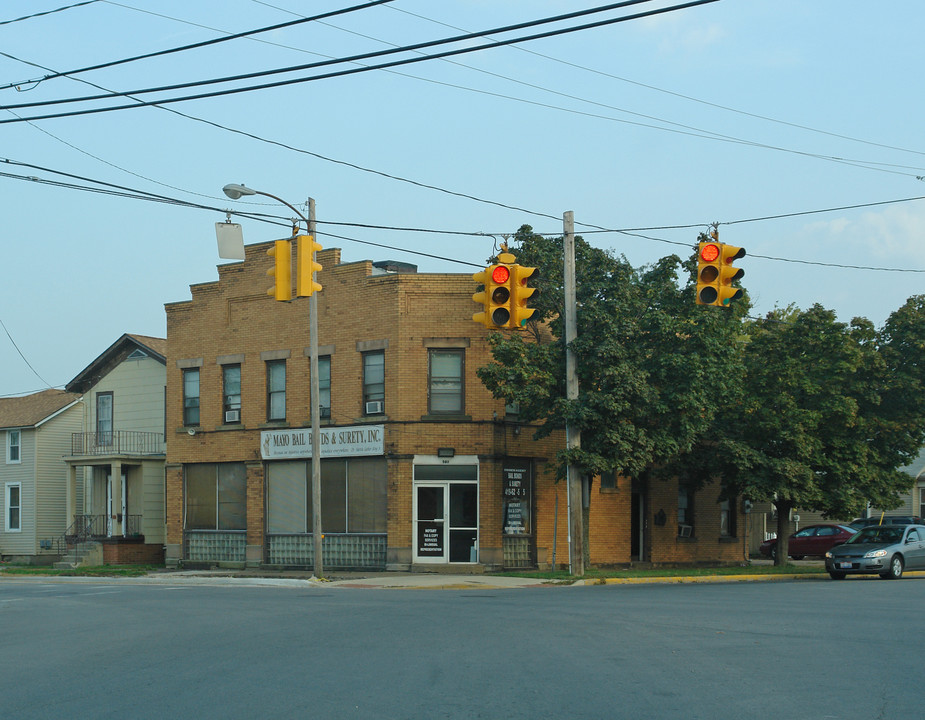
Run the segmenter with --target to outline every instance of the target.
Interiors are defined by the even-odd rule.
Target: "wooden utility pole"
[[[571,344],[577,337],[577,314],[575,268],[574,212],[568,211],[563,215],[564,229],[563,243],[564,249],[564,277],[566,368],[566,394],[569,401],[577,400],[579,393],[576,360]],[[569,531],[569,569],[571,575],[580,576],[584,575],[583,531],[582,486],[581,473],[579,467],[570,463],[567,469],[567,484]],[[566,441],[568,449],[580,448],[580,430],[566,425]]]

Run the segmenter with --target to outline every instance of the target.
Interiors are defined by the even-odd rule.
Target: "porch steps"
[[[92,566],[103,564],[103,552],[101,544],[97,542],[86,542],[78,545],[69,547],[67,554],[58,562],[54,564],[54,569],[72,569],[84,565]]]

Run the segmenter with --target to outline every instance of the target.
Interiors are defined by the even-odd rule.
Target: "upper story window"
[[[223,423],[241,423],[241,364],[236,364],[222,365],[223,397]]]
[[[331,356],[318,357],[319,400],[320,418],[331,418]]]
[[[267,381],[267,421],[273,421],[286,420],[286,360],[281,360],[266,361]]]
[[[101,392],[96,394],[96,444],[100,446],[107,446],[112,444],[113,420],[113,392]]]
[[[6,434],[7,438],[6,457],[6,462],[10,464],[16,464],[21,462],[21,431],[18,429],[9,429]]]
[[[429,353],[429,412],[434,414],[447,413],[458,414],[464,411],[463,373],[464,363],[464,351],[460,349],[431,349]]]
[[[7,483],[5,486],[5,504],[4,527],[7,532],[21,532],[21,483]]]
[[[364,415],[380,414],[385,412],[384,407],[384,351],[371,351],[363,354],[363,407]]]
[[[183,369],[183,422],[184,426],[198,426],[200,423],[200,370],[196,368]]]

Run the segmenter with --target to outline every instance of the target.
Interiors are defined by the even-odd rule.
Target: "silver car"
[[[885,579],[900,579],[905,569],[914,570],[925,569],[925,525],[874,525],[865,527],[845,543],[832,548],[825,555],[826,568],[832,579],[843,580],[848,574],[878,574]]]

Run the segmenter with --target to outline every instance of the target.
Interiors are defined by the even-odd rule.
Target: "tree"
[[[772,312],[763,320],[750,324],[744,354],[743,392],[738,402],[717,418],[717,437],[721,438],[715,456],[728,494],[742,494],[754,500],[773,500],[778,514],[777,565],[787,561],[789,512],[795,507],[809,508],[826,516],[844,517],[859,513],[868,501],[887,507],[896,506],[899,494],[908,490],[909,478],[896,469],[909,461],[921,448],[925,426],[925,398],[921,394],[923,375],[914,355],[925,346],[925,301],[911,299],[904,308],[894,314],[878,334],[868,320],[856,317],[850,325],[837,322],[834,313],[817,304],[805,312],[792,309]]]
[[[518,404],[522,420],[537,423],[536,437],[544,437],[568,424],[581,430],[581,448],[557,453],[557,477],[564,477],[565,469],[572,462],[592,477],[608,470],[624,476],[638,476],[687,452],[712,426],[713,417],[731,391],[740,358],[738,341],[745,302],[728,309],[699,307],[694,301],[692,260],[684,263],[676,256],[667,256],[648,268],[635,269],[626,261],[576,238],[576,260],[578,336],[574,343],[580,391],[577,401],[566,400],[563,294],[563,238],[545,238],[524,225],[515,235],[513,251],[519,264],[538,267],[538,279],[532,305],[537,309],[525,333],[491,334],[493,362],[477,371],[484,384],[496,396]]]

